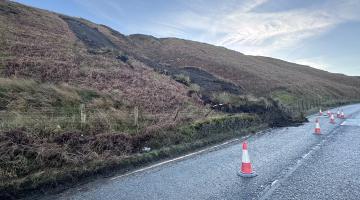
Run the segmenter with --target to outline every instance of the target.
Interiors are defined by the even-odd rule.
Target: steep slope
[[[125,96],[127,100],[142,107],[147,111],[152,112],[159,112],[160,110],[175,109],[178,105],[192,100],[186,95],[186,88],[182,85],[172,80],[165,76],[158,75],[145,65],[137,60],[130,59],[126,62],[116,58],[121,56],[121,52],[114,48],[110,49],[99,49],[106,46],[97,46],[96,42],[93,42],[98,52],[91,52],[83,43],[78,40],[65,21],[56,14],[46,12],[36,9],[31,9],[12,3],[10,4],[2,2],[0,13],[0,20],[2,40],[2,64],[3,66],[2,73],[4,77],[33,78],[38,81],[55,83],[62,82],[66,82],[87,87],[95,88],[100,90],[110,92],[118,89],[118,97]],[[106,45],[113,44],[106,38],[99,39],[97,33],[101,35],[94,26],[92,33],[88,34]]]
[[[350,77],[339,74],[335,74],[305,66],[287,62],[280,60],[271,58],[255,56],[249,56],[223,48],[201,43],[172,38],[157,39],[149,36],[139,35],[132,35],[128,37],[135,43],[138,48],[137,50],[142,54],[158,63],[175,67],[182,67],[191,66],[200,68],[209,72],[223,79],[230,81],[248,92],[261,96],[268,95],[277,90],[284,90],[299,95],[313,96],[319,98],[359,98],[360,88],[360,81],[355,77]]]
[[[246,134],[271,126],[277,126],[302,121],[304,113],[325,106],[360,100],[360,78],[334,74],[304,66],[270,58],[249,56],[225,48],[197,42],[171,38],[157,38],[140,34],[126,36],[106,26],[92,23],[84,19],[71,17],[6,1],[0,1],[0,197],[20,196],[37,188],[55,187],[58,182],[67,182],[110,169],[126,169],[155,160],[172,156],[212,143]]]
[[[148,69],[153,68],[157,71],[171,76],[182,75],[190,78],[190,82],[200,86],[204,102],[213,101],[215,95],[222,92],[226,92],[237,95],[252,94],[266,97],[286,93],[296,98],[303,97],[325,101],[329,101],[334,99],[351,100],[359,98],[360,92],[360,82],[358,78],[338,74],[334,74],[308,67],[266,57],[249,56],[224,48],[196,42],[172,38],[157,38],[140,34],[125,36],[103,25],[97,25],[82,19],[78,19],[37,10],[33,10],[30,17],[26,17],[27,11],[9,7],[1,11],[8,17],[3,19],[4,36],[9,45],[5,44],[4,48],[11,46],[11,49],[5,49],[4,54],[11,54],[13,59],[8,58],[3,61],[5,68],[2,73],[7,77],[15,76],[20,77],[32,77],[38,80],[55,82],[60,81],[72,82],[100,89],[128,91],[122,83],[137,85],[138,90],[133,88],[124,95],[131,97],[131,101],[144,96],[140,104],[148,109],[147,99],[156,103],[150,106],[161,106],[151,109],[158,111],[172,101],[161,99],[155,99],[154,97],[169,96],[162,94],[182,89],[182,97],[168,108],[173,108],[177,104],[183,102],[187,95],[186,87],[176,84],[171,79],[162,80],[156,83],[146,83],[153,80],[151,76],[157,76]],[[133,73],[134,79],[139,81],[125,80],[130,76],[125,76],[126,73]],[[114,83],[115,78],[122,77],[121,81]],[[172,89],[171,85],[178,85]],[[138,92],[145,94],[138,96]],[[21,55],[21,61],[17,60]],[[122,74],[117,74],[120,70]],[[153,91],[157,88],[161,90]]]

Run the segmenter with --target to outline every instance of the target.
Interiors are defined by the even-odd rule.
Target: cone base
[[[251,173],[244,173],[240,171],[236,173],[238,174],[237,175],[242,177],[249,178],[257,176],[257,175],[254,171]]]

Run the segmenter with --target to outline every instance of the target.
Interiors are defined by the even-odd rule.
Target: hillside
[[[213,74],[222,79],[226,80],[235,84],[245,92],[261,96],[269,95],[275,91],[286,91],[292,94],[297,95],[313,96],[313,98],[359,98],[359,85],[360,83],[356,77],[350,77],[339,74],[335,74],[305,66],[287,62],[281,60],[265,57],[253,56],[249,56],[223,48],[201,43],[173,38],[157,39],[149,36],[137,35],[131,35],[130,38],[136,45],[140,53],[152,59],[157,63],[161,63],[168,66],[180,68],[190,66],[197,67]]]
[[[297,97],[302,96],[326,100],[333,99],[354,99],[359,98],[360,88],[360,82],[358,78],[328,72],[271,58],[255,56],[249,56],[224,48],[196,42],[173,38],[159,38],[143,35],[134,35],[126,36],[103,25],[97,25],[83,19],[74,18],[20,6],[14,3],[2,10],[3,40],[3,55],[11,55],[3,59],[4,68],[2,74],[6,77],[30,77],[40,81],[61,82],[70,82],[103,90],[112,90],[117,89],[122,92],[126,92],[125,96],[133,101],[135,98],[147,108],[147,100],[156,103],[151,106],[161,106],[152,110],[158,110],[170,103],[169,108],[184,101],[187,97],[186,93],[187,87],[165,77],[152,72],[151,68],[161,72],[166,72],[171,75],[184,74],[191,76],[190,81],[200,86],[205,91],[211,90],[211,93],[224,91],[234,94],[252,94],[256,96],[269,96],[277,92],[285,92]],[[167,92],[173,92],[183,97],[171,95],[173,100],[169,102],[168,99],[151,99],[158,97],[165,97]],[[139,91],[132,88],[130,92],[124,88],[123,83],[136,87],[141,87]],[[123,78],[116,83],[109,77],[105,76],[110,75]],[[156,84],[152,76],[156,76],[159,80]],[[155,92],[154,88],[162,88]],[[151,93],[160,95],[148,95]],[[218,83],[215,88],[214,82]],[[209,86],[208,82],[213,85]]]
[[[106,26],[93,23],[84,19],[71,17],[7,1],[0,1],[0,197],[20,196],[39,188],[56,188],[59,184],[74,182],[88,176],[117,169],[122,171],[157,160],[177,155],[213,143],[251,133],[264,128],[292,124],[304,121],[304,114],[326,107],[360,101],[360,78],[336,74],[272,58],[246,55],[225,48],[197,42],[173,38],[158,38],[139,34],[126,36]]]

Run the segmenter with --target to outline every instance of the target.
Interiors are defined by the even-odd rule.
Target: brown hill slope
[[[359,98],[360,88],[360,81],[355,77],[351,77],[339,74],[335,74],[305,66],[287,62],[280,60],[271,58],[255,56],[249,56],[223,48],[201,43],[173,38],[157,39],[149,36],[139,35],[128,36],[136,45],[141,53],[146,56],[157,62],[176,67],[194,66],[205,70],[221,78],[232,82],[246,91],[260,96],[267,95],[277,90],[285,90],[294,94],[326,98]]]
[[[40,187],[46,188],[93,174],[108,169],[124,169],[155,160],[168,157],[208,144],[249,133],[265,127],[282,125],[303,119],[299,113],[341,102],[345,103],[360,99],[360,79],[326,72],[308,67],[270,58],[249,56],[225,48],[197,42],[171,38],[159,38],[143,35],[126,36],[106,26],[95,24],[84,19],[74,18],[8,1],[0,1],[0,198],[7,198],[12,195],[19,196]],[[151,147],[151,152],[144,152],[144,147]]]
[[[154,83],[153,74],[149,67],[166,74],[188,76],[192,82],[200,86],[205,101],[212,99],[215,93],[228,92],[235,95],[244,94],[253,94],[257,96],[270,96],[279,93],[285,93],[296,98],[303,96],[312,99],[355,99],[360,97],[360,82],[358,78],[328,72],[271,58],[255,56],[248,56],[225,48],[197,42],[171,38],[157,38],[140,34],[125,36],[103,25],[97,25],[85,20],[68,17],[35,9],[31,9],[14,4],[8,4],[2,9],[3,41],[7,42],[4,53],[11,55],[3,61],[5,68],[2,73],[7,77],[32,77],[42,81],[60,82],[65,81],[97,88],[103,90],[119,89],[134,102],[137,97],[143,106],[148,107],[146,101],[157,102],[153,106],[165,106],[173,101],[162,99],[154,99],[155,97],[169,96],[164,93],[172,93],[172,99],[176,99],[177,90],[182,90],[179,101],[173,102],[171,108],[186,99],[186,88],[162,76],[160,81]],[[124,83],[138,88],[132,88],[130,93],[125,87]],[[114,83],[115,76],[123,78]],[[125,73],[133,73],[126,77]],[[154,91],[157,87],[162,89]],[[159,111],[159,107],[154,110]]]
[[[174,110],[177,106],[186,102],[197,102],[190,99],[186,94],[187,90],[183,85],[164,76],[159,75],[142,63],[134,59],[130,59],[126,62],[116,58],[121,57],[122,52],[114,48],[105,49],[104,46],[97,46],[91,53],[84,43],[80,42],[64,20],[56,14],[22,6],[14,3],[1,2],[0,21],[2,40],[2,62],[3,68],[1,72],[4,77],[33,78],[42,82],[51,82],[56,83],[65,82],[109,92],[118,91],[114,93],[120,98],[123,96],[134,105],[138,105],[150,112],[159,112],[163,110]],[[96,34],[91,35],[107,45],[112,44],[106,37],[101,41]],[[93,32],[98,33],[94,27]]]

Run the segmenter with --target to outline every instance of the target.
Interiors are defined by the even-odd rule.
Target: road
[[[249,146],[249,154],[254,168],[258,176],[251,178],[243,178],[236,175],[241,163],[241,141],[236,141],[215,150],[207,151],[181,159],[160,164],[128,175],[99,180],[44,199],[82,199],[86,200],[97,199],[132,199],[136,200],[169,199],[359,199],[360,193],[360,104],[341,107],[347,116],[346,120],[336,119],[336,124],[331,124],[326,116],[319,117],[322,135],[314,135],[314,121],[319,116],[315,115],[309,117],[310,122],[298,127],[288,127],[269,130],[252,136],[247,139]],[[336,112],[337,108],[331,111]]]

